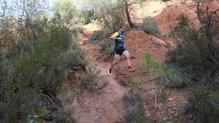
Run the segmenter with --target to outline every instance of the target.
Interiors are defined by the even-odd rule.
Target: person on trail
[[[110,38],[115,40],[115,50],[114,48],[115,53],[114,60],[112,64],[111,65],[111,66],[108,71],[108,75],[110,76],[112,72],[113,67],[119,62],[120,58],[121,55],[125,56],[127,60],[128,66],[128,71],[131,72],[135,71],[136,70],[132,68],[131,65],[130,57],[129,53],[124,47],[124,41],[125,37],[123,33],[124,33],[125,29],[125,27],[124,26],[120,26],[120,28],[119,32],[115,32]]]

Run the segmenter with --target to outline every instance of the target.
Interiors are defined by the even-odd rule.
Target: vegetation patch
[[[146,17],[143,21],[143,27],[141,27],[143,31],[149,34],[151,34],[155,33],[160,34],[161,32],[158,27],[157,25],[158,25],[156,21],[153,17]]]
[[[132,95],[134,94],[129,93],[124,95],[124,99],[127,103],[128,102],[129,107],[128,108],[127,113],[126,111],[125,118],[127,123],[144,123],[148,120],[147,119],[145,116],[144,106],[142,100],[137,96]]]

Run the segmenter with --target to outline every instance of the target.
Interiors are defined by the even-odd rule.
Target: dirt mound
[[[127,64],[126,60],[123,56],[122,59],[114,68],[111,77],[107,76],[107,71],[111,64],[111,62],[104,62],[96,61],[95,58],[98,52],[98,47],[89,43],[82,46],[89,50],[89,54],[93,62],[96,62],[99,70],[102,70],[97,79],[98,81],[98,92],[92,92],[84,91],[74,100],[73,107],[75,107],[74,116],[78,121],[80,123],[104,123],[125,122],[124,117],[128,107],[125,106],[126,103],[122,100],[123,96],[126,92],[125,87],[121,86],[125,84],[133,75],[127,71]],[[129,51],[131,56],[135,57],[135,59],[132,59],[132,66],[137,69],[137,65],[138,66],[142,66],[143,62],[143,57],[146,51],[152,52],[152,57],[158,61],[164,61],[166,52],[168,51],[166,47],[167,43],[171,42],[171,40],[159,35],[149,35],[142,31],[130,31],[125,34],[126,38],[125,43],[125,48]],[[156,114],[154,118],[157,120],[162,120],[167,121],[175,119],[178,115],[178,107],[182,104],[185,99],[181,93],[177,93],[173,92],[173,95],[169,94],[172,98],[168,99],[167,104],[163,105],[158,101],[158,109]],[[142,73],[137,70],[136,71],[135,73],[139,80],[139,85],[144,91],[142,98],[145,105],[145,115],[151,119],[154,108],[154,92],[153,85],[149,81],[150,78],[144,73]],[[164,110],[167,105],[171,114],[167,115]],[[127,86],[127,90],[134,90],[134,88]],[[85,40],[89,37],[84,36]],[[172,118],[167,119],[171,116]]]
[[[190,3],[182,4],[175,4],[167,6],[160,14],[155,17],[156,21],[159,23],[158,26],[163,34],[166,32],[169,33],[171,28],[175,27],[178,23],[177,18],[182,14],[186,16],[194,25],[196,27],[200,27],[200,23],[197,18],[196,9],[196,3],[194,2],[188,2]],[[211,0],[213,1],[209,3],[209,11],[214,11],[218,9],[219,7],[219,1],[217,0]],[[205,9],[208,4],[208,2],[207,2],[200,4],[200,8]]]
[[[163,11],[162,12],[162,13],[155,17],[156,21],[159,23],[158,26],[162,33],[169,32],[170,32],[170,28],[171,28],[175,27],[178,23],[178,22],[177,18],[182,14],[189,18],[189,20],[191,20],[194,24],[198,26],[200,24],[198,20],[196,19],[197,17],[195,12],[196,8],[196,4],[195,3],[191,3],[189,4],[184,5],[180,4],[172,5],[168,7]]]
[[[82,94],[75,99],[73,103],[73,107],[75,107],[74,116],[78,121],[80,123],[107,123],[124,122],[124,117],[126,109],[125,104],[123,100],[123,97],[126,92],[124,88],[117,82],[111,77],[106,76],[107,70],[105,69],[99,68],[97,69],[102,71],[98,76],[97,80],[100,85],[99,90],[96,92],[90,92],[85,90]]]
[[[219,9],[219,0],[209,0],[205,2],[200,4],[200,8],[205,9],[206,9],[207,5],[209,9],[208,11],[215,11]],[[218,13],[218,12],[217,11],[217,13]]]
[[[136,68],[139,66],[140,66],[142,67],[143,63],[143,56],[144,56],[146,51],[151,52],[153,56],[152,57],[156,60],[161,62],[162,61],[165,59],[165,55],[168,50],[167,48],[160,44],[157,44],[157,42],[151,41],[149,37],[145,32],[141,31],[131,31],[126,34],[125,47],[129,52],[129,54],[135,58],[131,60],[132,64],[132,66]],[[118,63],[118,65],[114,68],[115,78],[121,85],[124,85],[131,77],[131,72],[130,74],[127,70],[127,63],[125,58],[123,57],[122,56],[122,61]]]
[[[147,50],[153,54],[153,58],[159,61],[160,61],[164,60],[165,56],[166,51],[167,53],[167,48],[157,45],[156,43],[150,40],[149,35],[143,31],[130,31],[126,36],[125,47],[129,50],[130,54],[134,55],[136,57],[136,61],[142,62],[142,60],[141,60]]]
[[[132,66],[136,68],[135,75],[135,80],[136,80],[143,91],[142,95],[142,99],[145,104],[145,115],[148,117],[152,117],[153,111],[155,106],[154,89],[153,84],[151,84],[149,80],[151,78],[145,73],[142,74],[136,67],[141,66],[142,68],[143,62],[143,58],[146,51],[151,52],[152,54],[152,58],[160,62],[164,60],[167,52],[169,50],[164,46],[166,45],[166,41],[169,42],[172,40],[168,39],[161,39],[164,37],[157,37],[150,35],[149,35],[142,31],[131,31],[126,34],[125,47],[135,59],[132,59]],[[166,102],[165,105],[158,101],[158,110],[153,118],[157,120],[162,120],[166,122],[170,121],[178,117],[179,113],[178,112],[178,107],[179,107],[183,104],[186,99],[182,94],[184,92],[177,92],[177,91],[172,93],[169,90],[167,95],[171,95],[170,96]],[[125,58],[123,58],[123,60],[119,62],[117,66],[116,65],[113,71],[114,78],[122,85],[123,85],[132,78],[132,73],[127,72],[127,63]],[[168,117],[166,113],[164,110],[165,106],[167,106],[170,113]],[[130,87],[130,90],[135,90],[135,89]]]
[[[125,89],[113,78],[106,75],[107,71],[109,67],[105,68],[106,67],[105,62],[103,65],[99,64],[98,65],[97,70],[101,71],[99,75],[98,73],[97,80],[97,91],[91,92],[87,90],[85,90],[78,95],[75,99],[72,105],[75,109],[73,115],[79,123],[108,123],[121,122],[125,122],[124,120],[125,112],[127,108],[124,101],[123,102],[123,97],[126,92]],[[93,23],[92,23],[85,26],[84,27],[84,34],[82,38],[82,40],[88,40],[89,37],[93,32],[102,29]],[[99,48],[100,47],[90,44],[86,44],[81,46],[89,51],[89,57],[94,63],[95,61],[96,53],[98,52]]]

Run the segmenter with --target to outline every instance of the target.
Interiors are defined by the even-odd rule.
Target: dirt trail
[[[94,92],[90,92],[85,90],[74,100],[73,107],[75,107],[74,116],[78,121],[80,123],[106,123],[125,122],[124,118],[125,112],[127,109],[126,104],[123,100],[123,96],[127,91],[129,87],[125,86],[126,82],[132,78],[132,74],[127,71],[127,63],[124,57],[113,70],[112,77],[107,76],[107,71],[110,66],[111,62],[101,62],[97,61],[97,54],[101,48],[91,43],[87,43],[81,46],[89,51],[89,56],[93,63],[97,63],[97,70],[101,71],[97,78],[98,82],[98,90]],[[168,51],[167,46],[169,45],[173,45],[173,40],[161,35],[149,35],[141,31],[130,31],[125,34],[126,38],[125,43],[125,48],[130,52],[131,56],[135,56],[132,60],[132,65],[135,69],[139,66],[143,67],[143,57],[146,50],[152,53],[155,60],[160,62],[164,60],[167,52]],[[163,87],[165,90],[167,98],[166,101],[162,102],[158,99],[158,107],[153,119],[157,121],[170,122],[175,121],[182,122],[186,121],[179,121],[180,117],[180,110],[183,104],[186,103],[186,99],[191,91],[187,88],[181,89],[167,89]],[[163,4],[160,8],[164,11],[156,11],[154,15],[156,19],[159,23],[159,27],[163,34],[170,30],[170,26],[172,27],[176,26],[177,22],[177,17],[182,13],[189,15],[190,19],[196,20],[194,3],[190,2],[187,5],[173,4],[165,8],[164,8]],[[142,98],[144,103],[145,115],[150,118],[151,118],[155,105],[154,93],[153,84],[149,82],[149,76],[141,74],[140,75],[137,69],[136,73],[136,78],[140,80],[139,86],[143,89]],[[80,44],[83,44],[83,41],[88,40],[90,34],[94,31],[101,30],[101,28],[94,24],[90,24],[85,26],[85,33],[82,39]],[[195,21],[198,26],[199,23]],[[162,13],[158,15],[156,13]]]
[[[107,71],[110,66],[111,62],[98,62],[96,59],[99,47],[91,43],[87,43],[81,46],[89,51],[89,56],[93,63],[97,63],[97,70],[101,71],[97,78],[98,82],[98,90],[94,92],[90,92],[85,90],[74,100],[73,107],[75,107],[74,116],[78,121],[80,123],[116,123],[114,122],[124,123],[125,121],[124,117],[127,109],[126,103],[122,100],[125,93],[127,93],[129,87],[122,86],[132,77],[132,73],[127,72],[127,64],[125,58],[122,59],[113,70],[112,76],[107,76]],[[132,59],[132,66],[136,68],[143,65],[143,58],[145,51],[153,52],[153,58],[158,61],[162,61],[165,59],[165,55],[167,51],[166,45],[172,41],[167,38],[163,38],[151,35],[148,35],[142,31],[131,31],[126,33],[125,47],[135,59]],[[168,98],[164,105],[158,100],[158,109],[154,117],[155,120],[170,121],[177,118],[179,114],[179,110],[180,106],[184,103],[186,99],[184,95],[187,95],[185,90],[175,90],[167,89],[166,93],[167,93]],[[138,74],[138,69],[135,77],[140,77],[141,81],[138,85],[143,88],[142,98],[144,103],[145,113],[146,117],[151,117],[154,107],[154,95],[153,84],[148,81],[147,75]],[[100,29],[94,25],[89,25],[85,30],[85,34],[82,39],[87,40],[91,32]],[[164,111],[168,109],[168,112]]]
[[[107,69],[103,69],[99,67],[96,69],[101,70],[101,71],[97,79],[98,79],[98,83],[101,85],[99,90],[96,92],[90,92],[85,90],[78,98],[74,101],[73,106],[76,107],[75,111],[75,116],[79,123],[107,123],[122,122],[124,121],[125,109],[126,109],[125,104],[123,101],[123,96],[126,92],[124,88],[125,87],[120,86],[118,82],[115,81],[112,77],[108,77],[106,74]]]
[[[126,109],[126,105],[124,101],[123,102],[123,97],[126,92],[125,88],[118,83],[114,78],[107,75],[107,71],[110,65],[109,63],[100,63],[102,64],[97,64],[97,71],[101,71],[100,72],[97,77],[98,83],[97,87],[97,91],[92,92],[85,90],[79,96],[78,95],[74,101],[72,106],[75,107],[74,116],[77,120],[80,123],[107,123],[124,122],[124,117]],[[96,53],[98,49],[97,47],[91,44],[88,44],[81,46],[89,50],[90,59],[94,62],[96,62],[94,58]],[[82,39],[84,40],[88,40],[88,38],[91,32],[95,30],[96,30],[100,29],[96,26],[88,25],[90,26],[86,26],[86,29],[93,29],[91,30],[85,30],[85,34]]]

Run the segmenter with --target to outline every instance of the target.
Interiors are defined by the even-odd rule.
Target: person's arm
[[[121,37],[117,37],[119,36],[118,32],[114,33],[110,38],[116,40],[122,40],[122,38]]]
[[[111,36],[110,38],[115,40],[117,37]]]

